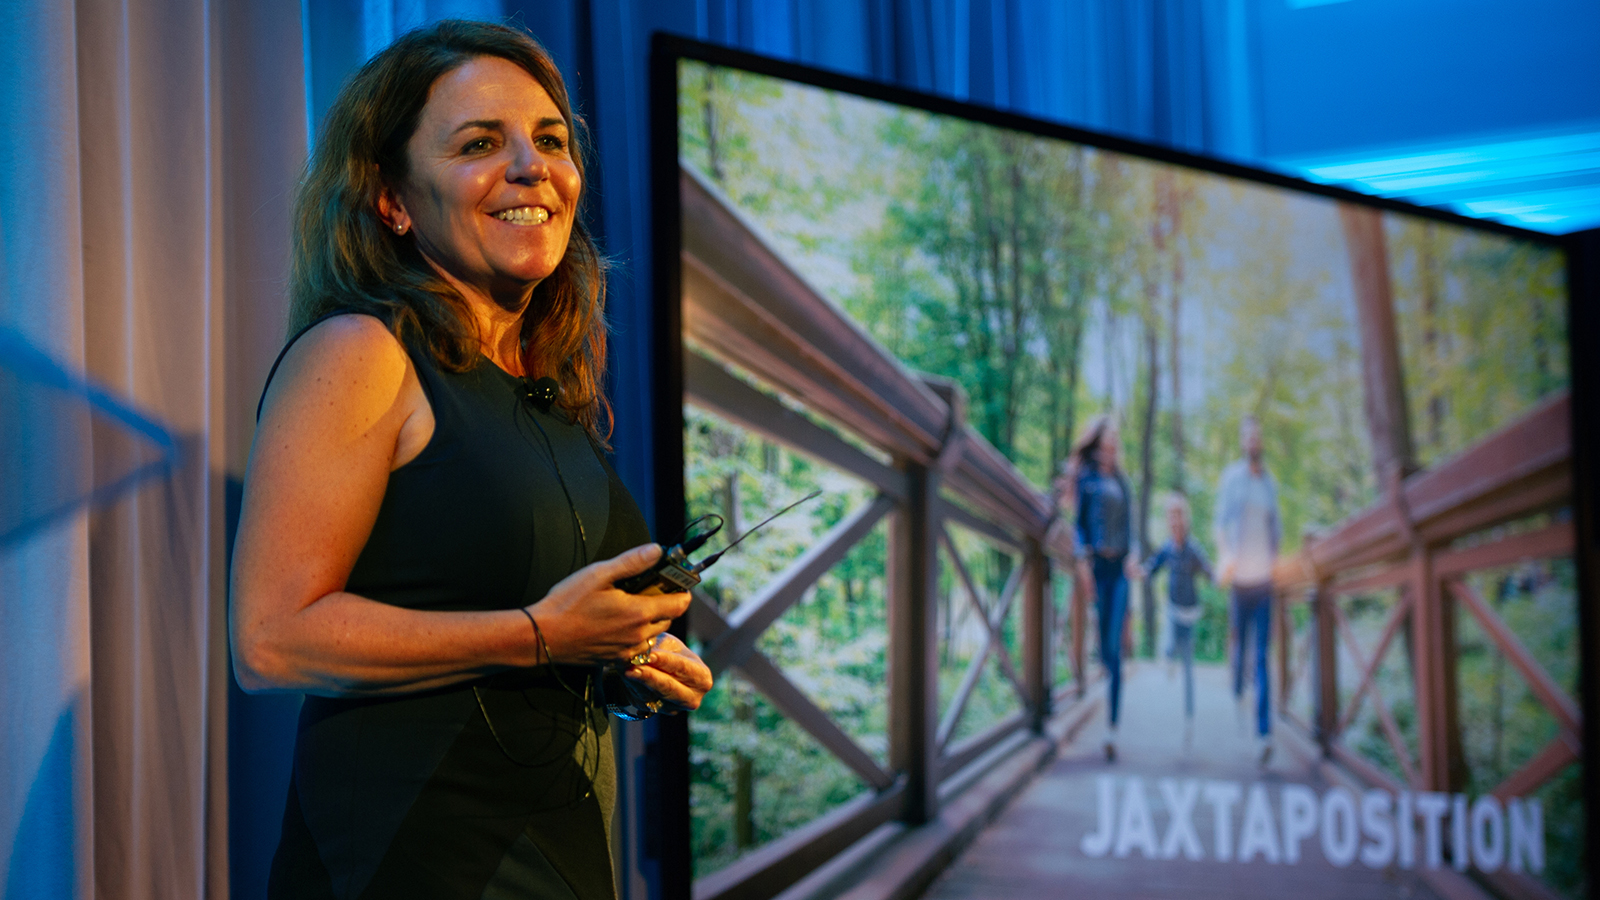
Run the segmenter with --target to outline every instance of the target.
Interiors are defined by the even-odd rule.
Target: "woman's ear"
[[[386,225],[398,235],[404,235],[411,228],[411,221],[397,192],[389,186],[384,186],[379,195],[376,202],[378,216]]]

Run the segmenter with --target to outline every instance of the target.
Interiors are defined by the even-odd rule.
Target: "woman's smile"
[[[501,211],[493,214],[493,218],[518,226],[539,226],[545,224],[550,218],[549,210],[542,206],[533,207],[525,206],[521,206]]]

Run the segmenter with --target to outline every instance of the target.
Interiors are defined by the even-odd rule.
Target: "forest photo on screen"
[[[1219,490],[1251,426],[1276,491],[1280,567],[1301,559],[1356,518],[1392,503],[1392,486],[1450,468],[1487,443],[1537,431],[1565,403],[1569,384],[1565,259],[1550,243],[1372,207],[686,59],[678,67],[679,158],[685,177],[725,205],[815,291],[907,370],[958,385],[970,425],[1071,523],[1070,451],[1085,431],[1106,416],[1119,430],[1135,557],[1147,560],[1168,542],[1178,514],[1208,561],[1218,562]],[[1562,710],[1578,702],[1577,580],[1570,552],[1462,572],[1449,582],[1457,735],[1449,739],[1452,792],[1484,803],[1478,878],[1515,870],[1566,897],[1585,894],[1580,764],[1574,754],[1524,777],[1570,729]],[[1199,579],[1192,657],[1200,715],[1195,735],[1182,737],[1183,695],[1169,662],[1174,637],[1165,572],[1131,580],[1123,768],[1086,768],[1075,810],[1083,835],[1060,852],[1086,867],[1111,865],[1119,855],[1162,866],[1219,866],[1203,826],[1204,860],[1142,851],[1136,835],[1100,859],[1092,852],[1097,802],[1132,802],[1135,772],[1145,772],[1158,837],[1164,820],[1156,776],[1210,773],[1208,761],[1252,752],[1230,688],[1230,594],[1217,577]],[[692,719],[692,816],[696,876],[708,876],[871,788],[732,666]],[[861,480],[685,401],[685,483],[688,514],[720,513],[735,533],[812,489],[824,492],[708,570],[702,594],[726,615],[877,495]],[[755,647],[881,767],[888,762],[886,522],[881,520],[761,636]],[[1391,791],[1418,782],[1423,746],[1405,586],[1380,578],[1337,597],[1340,744]],[[987,627],[968,602],[969,582],[998,597],[1020,560],[956,526],[951,540],[968,571],[941,562],[937,618],[941,705],[954,695]],[[1309,587],[1280,597],[1285,619],[1278,636],[1299,654],[1271,696],[1279,731],[1316,722],[1314,683],[1302,661],[1314,637]],[[985,665],[952,737],[958,741],[1018,712],[1022,702],[995,657]],[[1441,553],[1570,526],[1570,496],[1447,540]],[[686,338],[685,349],[891,467],[897,461],[809,406]],[[1381,440],[1374,437],[1371,321],[1387,322],[1398,367],[1386,385],[1405,412]],[[1067,623],[1074,585],[1065,565],[1050,580],[1056,686],[1072,684]],[[1303,852],[1334,878],[1405,867],[1392,850],[1383,866],[1325,859],[1312,838]],[[1265,775],[1275,816],[1281,782],[1295,779],[1282,753]],[[1238,865],[1230,876],[1242,885],[1288,869]],[[1021,659],[1016,615],[998,637]],[[1090,630],[1084,679],[1102,679]],[[1521,784],[1516,802],[1497,788]]]

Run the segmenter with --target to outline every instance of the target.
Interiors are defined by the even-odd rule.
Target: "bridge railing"
[[[942,788],[959,772],[1018,732],[1040,727],[1052,701],[1050,555],[1070,548],[1049,546],[1053,505],[965,421],[963,394],[947,382],[912,373],[809,285],[702,179],[687,169],[681,173],[684,402],[868,484],[875,496],[835,525],[820,541],[731,610],[724,610],[708,592],[695,593],[689,627],[714,673],[736,669],[779,710],[868,785],[865,793],[695,882],[696,900],[772,897],[883,823],[897,820],[916,826],[938,814]],[[759,638],[813,585],[883,520],[888,520],[887,581],[888,764],[883,766],[758,647]],[[940,714],[938,597],[942,560],[960,587],[981,634],[963,676]],[[991,659],[1017,699],[1014,713],[958,739],[980,676]],[[974,576],[951,531],[952,524],[1016,559],[1003,588],[995,593]],[[1006,644],[1008,627],[1020,636],[1020,659]]]
[[[1563,392],[1455,457],[1404,478],[1391,478],[1382,501],[1323,536],[1310,538],[1297,556],[1280,561],[1276,576],[1279,599],[1276,679],[1281,683],[1282,716],[1317,741],[1325,751],[1370,784],[1397,790],[1461,792],[1469,777],[1462,741],[1458,626],[1468,616],[1558,725],[1556,736],[1489,791],[1501,800],[1530,794],[1581,760],[1581,707],[1473,585],[1469,575],[1525,563],[1570,558],[1576,549],[1573,523],[1563,511],[1572,496],[1570,403]],[[1352,741],[1365,706],[1381,737],[1383,753],[1364,752]],[[1542,896],[1542,889],[1525,876],[1494,876],[1495,888],[1510,896]],[[1404,696],[1392,696],[1398,679],[1379,677],[1388,658],[1403,653],[1407,666]],[[1413,703],[1415,753],[1394,708],[1405,699]],[[1358,640],[1355,604],[1367,609],[1367,641]],[[1293,699],[1308,694],[1309,719],[1294,710]],[[1371,617],[1374,607],[1382,615],[1381,626]],[[1295,616],[1302,603],[1310,613]]]

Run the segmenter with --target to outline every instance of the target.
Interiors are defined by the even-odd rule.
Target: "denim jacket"
[[[1195,587],[1195,577],[1200,574],[1214,580],[1210,564],[1203,550],[1191,534],[1180,548],[1170,538],[1153,557],[1145,562],[1143,569],[1147,579],[1152,577],[1164,567],[1170,566],[1168,585],[1169,600],[1172,605],[1182,607],[1193,607],[1199,602]]]
[[[1123,557],[1133,546],[1133,521],[1129,484],[1120,471],[1107,476],[1091,463],[1078,473],[1076,483],[1077,504],[1074,534],[1076,551],[1082,556],[1095,555],[1113,558]],[[1114,486],[1120,487],[1120,498],[1110,489]]]

